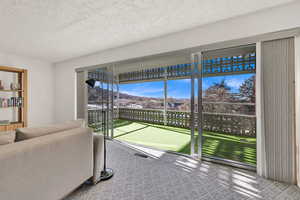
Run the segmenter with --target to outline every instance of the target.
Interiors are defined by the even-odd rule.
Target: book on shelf
[[[16,107],[20,108],[21,107],[23,106],[23,98],[21,97],[12,97],[10,98],[0,98],[0,108]]]

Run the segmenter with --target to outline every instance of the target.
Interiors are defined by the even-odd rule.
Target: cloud
[[[138,96],[142,96],[153,97],[151,96],[155,97],[162,96],[163,94],[164,89],[162,88],[153,88],[141,87],[137,87],[135,88],[124,90],[119,91],[122,93],[125,93],[129,95]]]
[[[136,92],[130,91],[123,91],[125,90],[119,92],[122,93],[134,96],[139,96]]]
[[[239,89],[242,84],[243,84],[244,80],[245,79],[241,79],[231,78],[233,79],[228,79],[226,80],[226,84],[233,89]]]

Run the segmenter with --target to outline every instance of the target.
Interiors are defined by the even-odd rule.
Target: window
[[[132,84],[120,84],[119,87],[119,104],[120,108],[146,109],[160,109],[160,110],[164,108],[164,85],[163,81],[157,81],[155,82],[131,83]]]

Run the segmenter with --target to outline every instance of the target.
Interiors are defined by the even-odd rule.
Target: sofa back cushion
[[[72,121],[56,124],[51,125],[43,127],[24,128],[20,128],[16,130],[16,141],[20,141],[33,138],[42,136],[68,130],[71,129],[73,129],[83,127],[85,126],[84,121],[85,120],[75,120],[73,121]]]
[[[0,132],[0,145],[4,145],[14,143],[16,135],[15,131],[3,131],[5,132]]]
[[[61,200],[91,177],[93,176],[93,139],[92,130],[85,128],[76,128],[56,133],[34,138],[7,145],[0,145],[0,200]]]

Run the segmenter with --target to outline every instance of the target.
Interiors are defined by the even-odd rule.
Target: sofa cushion
[[[20,141],[28,139],[42,136],[59,132],[67,130],[72,129],[83,127],[85,126],[84,121],[85,120],[73,120],[75,121],[70,121],[62,123],[55,124],[43,127],[24,128],[20,128],[16,130],[16,141]]]
[[[5,132],[0,132],[0,145],[4,145],[14,143],[16,135],[15,131],[3,131]]]

